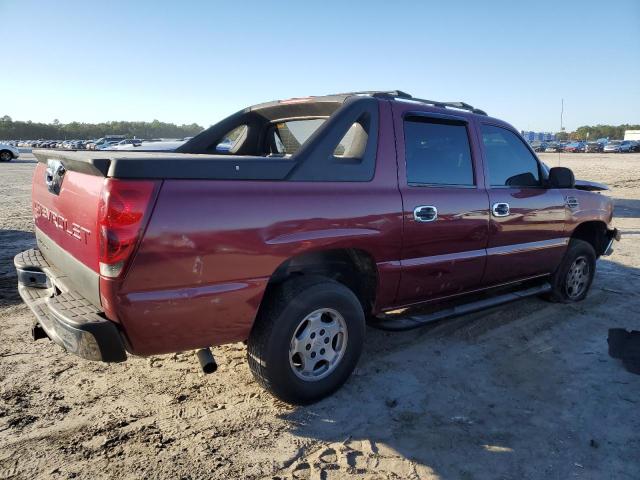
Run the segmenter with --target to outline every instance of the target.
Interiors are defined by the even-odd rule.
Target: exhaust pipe
[[[31,333],[32,337],[34,341],[36,341],[40,339],[44,339],[48,338],[48,336],[40,324],[35,324],[32,326]]]
[[[209,374],[214,373],[217,369],[217,364],[211,351],[210,348],[204,348],[196,351],[197,356],[201,367],[204,374]]]

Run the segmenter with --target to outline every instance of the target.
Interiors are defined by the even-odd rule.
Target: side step
[[[370,322],[372,327],[388,331],[403,331],[415,329],[437,321],[462,315],[471,313],[524,298],[539,295],[550,291],[552,286],[548,283],[543,284],[516,291],[506,293],[464,304],[458,305],[431,313],[405,316],[400,315],[396,318],[387,316]]]

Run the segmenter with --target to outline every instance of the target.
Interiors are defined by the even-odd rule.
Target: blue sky
[[[565,126],[570,130],[584,124],[640,123],[640,0],[578,1],[339,1],[233,1],[66,1],[0,0],[3,36],[0,46],[0,114],[21,120],[52,121],[158,120],[207,126],[245,106],[274,99],[367,89],[400,89],[423,98],[466,101],[514,124],[518,129],[559,130],[561,97],[565,102]]]

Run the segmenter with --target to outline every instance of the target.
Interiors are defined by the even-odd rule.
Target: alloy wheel
[[[571,265],[567,274],[565,286],[566,295],[571,299],[579,298],[584,292],[588,286],[590,271],[589,262],[585,256],[578,256]]]
[[[348,333],[346,323],[343,317],[338,311],[328,308],[323,308],[314,311],[305,317],[298,325],[291,340],[289,350],[289,357],[290,365],[295,375],[299,378],[306,381],[318,381],[330,375],[337,367],[344,356],[348,340]]]

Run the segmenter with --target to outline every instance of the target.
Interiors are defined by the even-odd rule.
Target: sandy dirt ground
[[[29,198],[34,159],[29,155],[0,168],[0,478],[57,478],[374,479],[640,479],[640,378],[625,371],[620,362],[607,356],[607,328],[615,327],[640,328],[640,155],[543,154],[542,159],[552,166],[561,165],[573,168],[579,178],[607,182],[617,203],[617,225],[625,235],[612,256],[599,261],[597,277],[588,299],[576,305],[557,305],[535,298],[447,321],[416,331],[393,334],[368,328],[366,349],[355,374],[336,395],[310,407],[297,408],[278,402],[255,384],[246,364],[244,345],[236,344],[215,349],[220,369],[215,375],[202,376],[192,353],[130,359],[127,363],[111,365],[90,362],[71,356],[46,339],[34,343],[28,335],[33,316],[19,300],[12,263],[14,254],[33,245]]]

